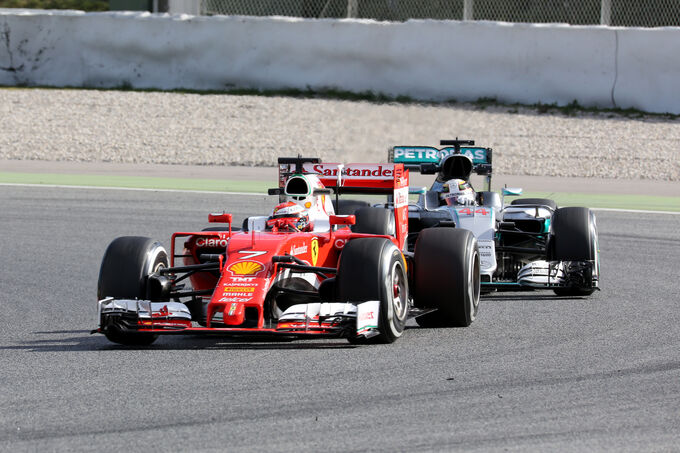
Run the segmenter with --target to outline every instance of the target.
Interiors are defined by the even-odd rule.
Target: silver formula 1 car
[[[586,207],[558,207],[554,200],[539,198],[516,198],[510,204],[505,203],[505,197],[521,195],[522,189],[503,188],[500,194],[491,191],[492,149],[474,146],[473,140],[441,140],[442,148],[423,146],[396,146],[389,149],[389,162],[402,163],[409,169],[436,176],[431,188],[411,189],[411,193],[418,193],[418,202],[409,204],[409,246],[415,243],[420,231],[434,226],[449,225],[472,231],[478,240],[481,262],[482,290],[552,289],[558,295],[583,296],[592,294],[599,286],[600,265],[597,228],[595,214]],[[468,181],[473,172],[485,178],[486,191],[475,192]]]

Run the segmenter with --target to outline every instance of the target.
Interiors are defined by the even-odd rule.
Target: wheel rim
[[[476,249],[473,249],[472,263],[469,267],[468,283],[470,302],[470,309],[469,313],[470,317],[470,321],[474,320],[479,302],[480,294],[480,274],[479,270],[480,266],[478,253]]]
[[[391,276],[391,283],[389,289],[389,295],[391,299],[391,305],[394,317],[399,320],[404,319],[407,308],[407,294],[406,281],[402,266],[400,262],[395,262],[392,267]]]
[[[590,213],[591,219],[590,225],[591,245],[592,250],[591,250],[593,261],[593,276],[599,281],[600,268],[599,251],[599,244],[597,231],[596,218],[592,212]]]
[[[157,273],[161,269],[167,267],[166,263],[167,257],[167,253],[164,247],[159,243],[155,243],[152,249],[151,248],[147,254],[147,260],[148,266],[146,270],[146,275]]]

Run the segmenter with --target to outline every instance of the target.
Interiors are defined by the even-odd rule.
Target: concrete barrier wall
[[[394,96],[403,95],[422,100],[473,100],[492,97],[504,102],[566,104],[575,100],[585,106],[635,108],[652,112],[680,113],[680,28],[632,29],[591,26],[546,25],[422,20],[394,23],[359,20],[312,20],[285,18],[167,16],[144,13],[95,13],[0,10],[0,84],[101,87],[129,86],[135,88],[222,90],[237,88],[279,89],[286,88],[336,89],[357,92],[372,91]]]

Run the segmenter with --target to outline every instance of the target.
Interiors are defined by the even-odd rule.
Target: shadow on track
[[[12,350],[42,352],[67,352],[113,350],[184,350],[193,349],[216,350],[262,350],[353,349],[358,346],[347,343],[345,339],[335,339],[326,341],[286,340],[256,339],[192,336],[161,336],[154,344],[147,346],[125,346],[112,343],[101,334],[90,334],[90,330],[59,330],[34,332],[38,339],[27,341],[18,341],[12,345],[1,345],[0,350]]]
[[[587,296],[558,296],[554,294],[533,294],[510,292],[506,292],[502,293],[491,293],[483,295],[481,297],[483,301],[525,301],[529,302],[548,301],[582,301],[592,299],[595,295]]]

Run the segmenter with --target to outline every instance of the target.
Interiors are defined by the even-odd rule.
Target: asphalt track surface
[[[677,451],[680,441],[680,324],[678,268],[680,264],[680,216],[597,212],[602,256],[602,290],[590,298],[557,298],[546,292],[497,294],[483,299],[477,322],[465,329],[410,329],[393,345],[352,347],[343,340],[281,343],[190,337],[162,337],[152,347],[133,349],[112,345],[103,336],[88,334],[95,325],[96,283],[100,261],[108,242],[120,235],[146,235],[167,242],[172,232],[206,227],[208,212],[227,209],[239,219],[268,210],[273,202],[262,196],[235,197],[227,195],[22,187],[0,187],[1,268],[0,277],[0,450],[7,451],[450,451]]]

